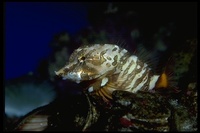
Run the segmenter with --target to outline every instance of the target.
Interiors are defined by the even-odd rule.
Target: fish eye
[[[83,56],[79,59],[81,60],[85,60],[85,57]]]
[[[84,62],[86,58],[85,56],[81,56],[78,60],[81,62]]]

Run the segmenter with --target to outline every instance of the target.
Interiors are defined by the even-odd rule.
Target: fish
[[[112,100],[112,95],[113,91],[118,90],[127,91],[132,93],[136,93],[139,91],[151,91],[155,88],[164,88],[168,87],[168,75],[164,72],[160,74],[154,74],[151,67],[146,63],[139,58],[136,54],[132,54],[127,50],[115,44],[93,44],[89,45],[84,45],[74,50],[69,59],[69,62],[62,68],[55,72],[56,75],[62,77],[63,80],[70,80],[77,83],[86,82],[90,83],[86,89],[90,93],[92,93],[102,97],[106,101]]]

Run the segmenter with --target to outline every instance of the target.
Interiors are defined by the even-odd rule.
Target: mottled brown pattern
[[[93,57],[89,60],[87,60],[87,62],[93,64],[94,66],[98,66],[102,64],[101,59],[100,60],[98,56],[95,56]]]
[[[112,50],[113,52],[117,50],[117,48],[115,48]]]
[[[135,64],[134,60],[133,62],[132,60],[126,69],[125,69],[123,73],[122,78],[127,74],[129,69],[131,68],[133,64]],[[134,69],[133,70],[134,72]],[[132,73],[132,72],[131,71],[131,73]]]
[[[98,74],[98,71],[94,68],[88,67],[87,65],[83,64],[84,65],[79,65],[79,67],[77,71],[83,71],[81,75],[81,78],[85,80],[89,80],[89,77],[93,76]]]
[[[124,64],[125,64],[130,56],[128,53],[126,53],[122,56],[121,57],[118,64],[118,67],[121,71]]]
[[[106,63],[106,66],[108,67],[112,66],[108,63]]]
[[[94,87],[95,90],[99,90],[96,94],[107,97],[115,90],[122,90],[134,92],[134,93],[139,90],[144,90],[148,88],[150,81],[151,75],[149,74],[150,68],[143,62],[139,60],[137,56],[131,56],[129,52],[124,49],[117,46],[118,45],[106,44],[98,44],[96,45],[86,46],[79,48],[71,55],[70,60],[71,63],[74,63],[74,65],[71,64],[66,67],[70,68],[66,71],[63,71],[63,77],[66,75],[65,79],[70,79],[78,83],[82,81],[90,80],[94,80],[94,83],[91,83],[89,87]],[[108,81],[105,86],[101,86],[102,81],[104,77],[108,77]],[[67,75],[68,71],[75,72],[71,75]],[[147,69],[142,73],[141,73],[143,69]],[[138,86],[141,83],[145,85]],[[90,88],[90,92],[94,89]]]
[[[111,57],[107,57],[108,60],[112,60],[112,58]]]
[[[102,64],[107,61],[105,57],[103,56],[107,51],[107,49],[103,51],[100,53],[100,58],[101,64]]]
[[[148,77],[147,68],[144,73],[141,77],[136,80],[134,86],[131,88],[136,88],[141,82],[145,82],[144,78],[147,74]]]
[[[136,75],[141,72],[144,67],[144,63],[142,62],[138,59],[136,63],[136,68],[135,66],[134,73],[136,74],[133,74]],[[138,87],[137,86],[141,81],[141,77],[140,79],[139,77],[140,80],[138,81],[138,79],[137,79],[135,83],[131,89],[134,90],[134,88]],[[138,68],[137,70],[137,66],[140,66],[139,70]],[[142,75],[145,75],[145,71],[144,74]],[[134,76],[133,80],[135,77],[136,76]],[[136,82],[138,82],[140,82],[138,83]]]
[[[90,51],[85,55],[85,57],[89,57],[93,54],[92,53],[96,51],[96,49],[94,49]]]
[[[152,72],[149,70],[147,71],[148,75],[147,80],[145,84],[144,84],[142,89],[140,90],[147,91],[148,89],[148,88],[150,81],[151,78],[149,77],[153,76]]]
[[[118,60],[117,62],[118,57],[119,56],[115,55],[114,60],[112,63],[113,66],[116,66],[118,62]]]

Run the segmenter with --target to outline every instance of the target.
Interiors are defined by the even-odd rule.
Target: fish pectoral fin
[[[97,95],[101,96],[104,101],[107,102],[111,100],[112,100],[112,91],[110,91],[107,87],[103,87],[98,90],[96,92]]]

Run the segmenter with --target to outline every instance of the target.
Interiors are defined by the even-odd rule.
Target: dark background
[[[51,50],[49,44],[55,34],[57,34],[63,31],[67,31],[72,36],[73,36],[82,29],[92,25],[93,27],[103,24],[105,19],[101,12],[106,10],[108,3],[91,3],[59,2],[7,2],[4,4],[5,28],[5,76],[6,79],[12,79],[35,70],[40,60],[47,57]],[[185,2],[172,2],[168,3],[162,2],[158,3],[152,2],[134,2],[130,3],[124,2],[114,3],[120,10],[119,15],[129,10],[136,12],[137,26],[139,27],[143,37],[147,39],[152,37],[155,32],[160,26],[164,26],[168,23],[173,22],[176,26],[176,27],[172,37],[174,37],[174,44],[178,43],[181,44],[180,40],[196,36],[197,29],[197,3]],[[130,25],[132,21],[128,20],[121,20],[120,25]],[[121,19],[120,16],[115,16],[116,18]]]

